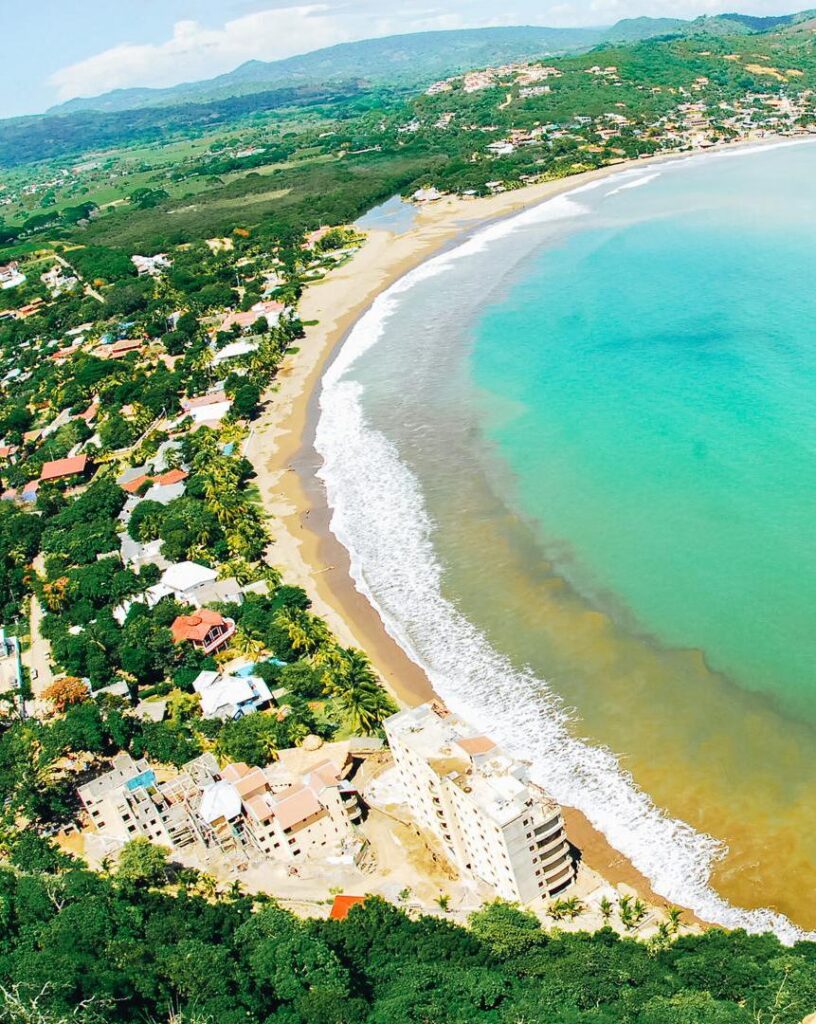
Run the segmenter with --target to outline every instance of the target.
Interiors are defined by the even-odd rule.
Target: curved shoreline
[[[324,614],[343,642],[365,648],[396,698],[405,704],[421,703],[435,695],[426,674],[387,633],[379,614],[357,589],[351,577],[349,554],[329,530],[330,511],[322,481],[315,475],[322,462],[314,447],[321,379],[349,333],[381,292],[419,265],[453,245],[460,245],[476,230],[540,204],[560,194],[571,192],[611,176],[623,176],[668,160],[689,159],[689,154],[635,161],[482,200],[446,200],[420,212],[415,227],[401,237],[373,231],[366,245],[351,261],[305,293],[300,311],[305,321],[320,320],[316,328],[309,328],[303,350],[295,360],[288,361],[279,379],[279,390],[256,427],[256,440],[247,451],[259,474],[258,482],[267,508],[278,519],[273,525],[275,543],[270,560],[285,568],[287,578],[305,587],[320,614]],[[581,849],[586,863],[613,883],[628,883],[652,903],[667,902],[653,892],[647,879],[596,830],[581,812],[565,807],[571,837]]]

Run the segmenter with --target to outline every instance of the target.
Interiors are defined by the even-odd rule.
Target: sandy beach
[[[401,236],[382,231],[369,232],[366,244],[345,264],[305,290],[299,310],[303,323],[318,322],[308,327],[299,351],[286,359],[245,449],[257,472],[257,482],[270,523],[273,541],[268,560],[280,568],[287,582],[302,586],[309,594],[315,611],[325,618],[342,643],[365,650],[393,695],[402,705],[418,705],[436,696],[426,675],[389,636],[377,612],[356,589],[350,575],[348,554],[329,530],[330,515],[324,489],[316,474],[321,461],[312,444],[318,412],[319,384],[326,366],[353,326],[381,291],[425,260],[478,227],[513,214],[595,180],[656,162],[642,159],[481,199],[446,198],[419,210],[413,227]],[[564,808],[569,835],[587,865],[613,884],[626,883],[651,903],[661,905],[668,902],[653,892],[647,879],[600,834],[578,810]]]

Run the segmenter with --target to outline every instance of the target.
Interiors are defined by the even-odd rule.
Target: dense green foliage
[[[0,871],[0,1017],[52,1024],[69,1019],[85,1024],[169,1019],[226,1024],[257,1022],[288,1024],[615,1024],[797,1024],[816,1003],[816,946],[808,944],[785,950],[774,938],[712,932],[700,937],[685,937],[657,953],[606,930],[594,936],[546,934],[531,916],[499,902],[475,914],[470,931],[428,916],[411,921],[403,912],[376,898],[353,908],[346,921],[299,920],[268,900],[243,896],[237,890],[210,900],[198,894],[196,872],[173,870],[159,850],[137,840],[128,847],[113,878],[68,866],[45,844],[25,840],[10,849],[18,868]],[[56,867],[58,876],[39,873]]]
[[[256,93],[250,97],[229,97],[219,100],[158,109],[149,108],[116,112],[81,111],[68,115],[51,115],[0,122],[0,166],[10,167],[55,157],[63,157],[93,149],[140,142],[166,142],[178,134],[212,131],[214,127],[257,112],[340,103],[358,91],[358,86],[352,82],[339,84],[330,90],[303,86]]]

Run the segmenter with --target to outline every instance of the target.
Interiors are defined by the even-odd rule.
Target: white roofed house
[[[11,262],[4,266],[0,266],[0,290],[7,290],[16,287],[25,282],[26,276],[19,271],[19,266],[17,262]]]
[[[229,412],[233,401],[222,391],[205,395],[182,400],[181,405],[183,412],[192,418],[196,424],[219,421]]]
[[[151,257],[139,255],[134,255],[130,258],[139,275],[159,276],[162,272],[172,266],[172,262],[166,254],[160,253]]]
[[[213,582],[217,579],[217,571],[201,564],[188,560],[170,565],[162,575],[160,585],[180,601],[192,603],[190,599],[200,587]]]
[[[218,580],[216,570],[191,561],[186,561],[168,565],[158,583],[148,588],[144,593],[124,602],[113,611],[114,618],[121,623],[125,620],[128,612],[133,603],[142,603],[152,608],[167,596],[181,603],[200,608],[211,603],[243,603],[242,588],[235,578]]]
[[[155,564],[162,568],[166,567],[169,563],[161,554],[162,541],[158,539],[146,542],[139,542],[130,537],[129,533],[125,532],[120,535],[120,556],[124,564],[137,569],[142,565],[150,563]]]
[[[193,688],[200,697],[203,718],[226,720],[240,718],[268,705],[272,700],[272,695],[265,681],[258,676],[232,676],[213,671],[202,671],[193,682]]]
[[[215,351],[213,357],[213,365],[217,366],[224,362],[253,353],[258,349],[260,343],[258,338],[249,337],[240,339],[228,344],[222,348]]]

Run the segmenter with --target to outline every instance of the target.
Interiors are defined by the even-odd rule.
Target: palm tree
[[[263,753],[267,763],[271,762],[277,756],[278,748],[278,744],[277,733],[271,729],[265,732],[260,742]]]
[[[247,632],[244,628],[239,625],[236,630],[232,640],[232,647],[242,655],[256,661],[263,655],[266,650],[264,643]]]
[[[397,710],[392,701],[380,684],[367,656],[359,650],[349,649],[342,652],[343,666],[329,675],[328,686],[335,704],[351,730],[366,735],[375,734],[381,727],[384,720]]]
[[[380,730],[385,719],[395,713],[395,707],[383,688],[377,687],[362,686],[351,686],[334,697],[334,702],[344,719],[348,728],[353,732],[365,735],[374,735]]]
[[[675,906],[667,908],[668,926],[672,934],[678,934],[682,921],[683,911],[679,908]]]
[[[584,903],[576,896],[572,896],[567,899],[562,901],[565,914],[570,920],[574,920],[582,914],[585,908]]]
[[[342,649],[333,646],[321,659],[327,668],[327,684],[330,691],[341,692],[351,686],[379,686],[379,681],[369,659],[365,653],[357,649],[352,648]]]
[[[214,898],[218,890],[218,883],[217,879],[208,873],[202,872],[198,877],[196,885],[199,892],[206,898]]]
[[[294,651],[307,656],[313,655],[325,644],[331,639],[328,627],[321,619],[303,610],[289,607],[281,610],[275,617],[276,624],[286,631],[290,643]]]
[[[613,910],[613,905],[607,896],[603,896],[599,903],[599,909],[603,920],[607,923],[611,917]]]
[[[632,905],[632,897],[628,895],[621,895],[618,900],[618,909],[620,921],[625,930],[629,931],[633,929],[636,923]]]
[[[327,688],[331,688],[332,680],[343,671],[345,664],[344,651],[335,643],[330,641],[325,643],[312,657],[311,661],[315,667],[323,670],[324,676],[324,682]]]

